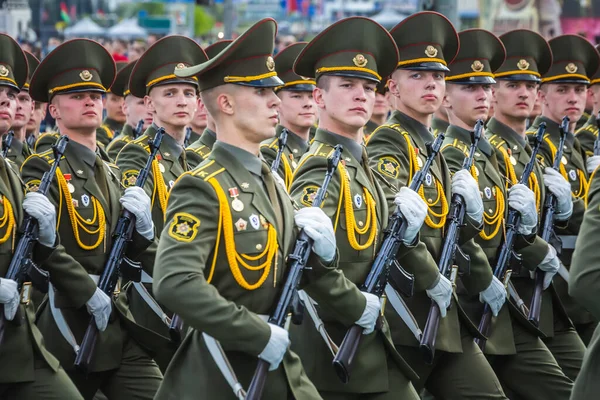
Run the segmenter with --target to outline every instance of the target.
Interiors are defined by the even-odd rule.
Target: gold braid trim
[[[168,198],[168,194],[162,173],[160,170],[159,164],[156,158],[152,162],[152,169],[154,180],[154,186],[153,190],[151,206],[154,207],[155,198],[158,197],[158,198],[163,216],[164,219],[166,215],[167,202]]]
[[[11,248],[14,248],[14,236],[16,231],[16,227],[14,213],[12,205],[9,200],[6,196],[2,196],[2,203],[4,206],[4,213],[2,217],[0,217],[0,229],[4,228],[5,232],[4,236],[0,238],[0,244],[5,243],[11,236],[13,239],[13,243]]]
[[[213,261],[207,282],[212,279],[216,265],[219,243],[222,230],[225,243],[225,250],[230,268],[236,282],[243,288],[247,290],[255,290],[262,286],[269,274],[278,249],[277,234],[275,229],[270,223],[267,234],[267,242],[263,252],[255,256],[250,256],[237,253],[235,246],[232,217],[228,202],[224,192],[217,180],[213,176],[205,179],[211,184],[217,196],[219,203],[219,223]],[[240,263],[246,270],[255,271],[263,270],[263,273],[257,282],[253,284],[248,283],[245,279],[240,268]],[[254,261],[266,256],[265,262],[257,266],[250,266],[243,260]]]
[[[59,188],[59,202],[57,224],[57,231],[61,216],[63,197],[67,208],[75,239],[80,248],[87,250],[95,250],[102,242],[106,245],[105,241],[106,227],[106,221],[104,211],[102,206],[95,197],[91,196],[91,201],[93,205],[94,215],[91,221],[86,220],[74,208],[71,194],[69,190],[67,182],[59,167],[56,172]],[[97,241],[92,245],[85,245],[80,238],[80,227],[85,232],[91,235],[98,235]],[[94,230],[86,227],[92,225],[98,220],[98,228]]]

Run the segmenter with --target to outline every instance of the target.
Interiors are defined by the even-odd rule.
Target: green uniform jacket
[[[216,133],[211,130],[206,128],[201,137],[186,148],[186,159],[191,170],[196,167],[203,161],[208,157],[216,140]]]
[[[4,335],[0,350],[0,383],[32,382],[36,379],[34,370],[37,362],[44,362],[55,372],[59,366],[58,360],[46,349],[42,335],[35,323],[35,309],[32,301],[27,304],[21,304],[13,321],[6,321],[4,327]],[[0,202],[0,212],[4,217],[8,217],[6,205],[10,204],[14,218],[14,226],[10,227],[10,222],[6,221],[0,229],[0,235],[4,240],[0,245],[0,276],[5,277],[13,255],[13,239],[15,245],[19,238],[14,236],[14,231],[18,232],[24,216],[22,205],[24,197],[24,186],[17,171],[17,166],[0,158],[0,194],[3,198]],[[41,267],[54,250],[37,243],[33,251],[34,262]]]
[[[46,152],[52,148],[52,147],[60,137],[60,133],[56,132],[49,132],[51,133],[46,133],[39,136],[35,144],[33,154],[40,154]],[[112,163],[112,161],[108,155],[103,144],[97,141],[97,146],[98,152],[103,161],[107,162]]]
[[[585,152],[587,156],[593,156],[594,146],[595,142],[598,136],[599,129],[598,128],[596,117],[595,115],[590,115],[586,123],[580,128],[576,132],[576,137],[580,143],[581,147]]]
[[[119,200],[122,193],[119,170],[115,165],[104,162],[99,166],[92,167],[90,163],[100,162],[99,158],[81,144],[71,141],[67,146],[48,196],[57,208],[57,222],[61,243],[43,266],[50,274],[50,280],[56,291],[55,306],[61,310],[79,345],[91,318],[85,306],[97,287],[88,274],[101,275],[108,258],[112,243],[112,234],[121,212]],[[100,333],[91,372],[95,372],[118,368],[121,362],[121,355],[128,332],[146,348],[153,339],[153,334],[135,324],[128,310],[126,295],[122,293],[113,296],[113,305],[117,312],[112,314],[107,329]],[[75,354],[71,346],[66,342],[56,326],[48,303],[44,302],[38,310],[39,317],[37,324],[44,335],[47,347],[67,370],[73,365]],[[49,170],[54,159],[51,152],[31,156],[23,165],[21,173],[28,190],[36,190],[44,173]],[[127,249],[127,256],[148,266],[155,255],[155,247],[149,247],[153,242],[146,240],[135,231]],[[93,247],[96,243],[100,244],[94,249],[86,250],[80,245]],[[104,225],[99,224],[101,211],[105,217]],[[77,226],[79,241],[75,236],[73,227]],[[104,239],[99,241],[104,226],[105,230]],[[95,170],[106,177],[95,177]]]
[[[580,129],[587,123],[589,119],[592,115],[592,110],[584,110],[584,111],[581,117],[577,122],[575,130],[577,130],[576,131]]]
[[[101,126],[97,130],[97,142],[102,144],[105,147],[112,141],[116,134],[123,126],[123,122],[119,122],[107,117],[104,120]]]
[[[155,159],[147,180],[144,189],[152,201],[152,217],[159,238],[164,225],[167,201],[169,192],[180,175],[188,169],[184,148],[176,142],[174,138],[165,132],[159,151]],[[116,164],[122,172],[122,184],[125,188],[134,186],[140,171],[146,165],[150,152],[148,141],[153,140],[158,127],[153,124],[146,131],[144,135],[124,146],[117,157]]]
[[[432,125],[433,135],[436,136],[441,132],[441,133],[445,133],[447,130],[449,126],[449,122],[438,118],[433,117],[432,121]]]
[[[134,135],[133,128],[128,124],[124,124],[120,133],[110,142],[106,148],[107,153],[111,160],[116,160],[119,153],[124,146],[133,140]]]
[[[377,129],[379,125],[371,120],[369,120],[366,124],[363,129],[363,135],[365,139],[365,141],[368,141],[368,139],[373,132]]]
[[[8,159],[16,164],[19,169],[20,169],[25,160],[33,153],[26,142],[22,142],[15,138],[13,138],[11,146],[8,151],[7,156]]]
[[[309,143],[304,141],[299,136],[288,130],[287,142],[282,155],[278,170],[277,171],[279,176],[283,178],[287,188],[289,188],[292,182],[293,173],[296,169],[301,158],[309,149]],[[274,138],[264,141],[261,145],[260,149],[262,155],[269,165],[270,167],[275,160],[279,149],[278,144],[278,139],[280,134],[284,127],[279,124],[276,129],[276,135]]]
[[[191,130],[190,135],[187,142],[185,142],[191,144],[193,143],[200,139],[201,135],[201,134],[193,130]]]
[[[424,125],[396,110],[387,122],[376,130],[371,136],[367,146],[371,167],[378,172],[390,184],[383,187],[390,208],[396,208],[392,200],[401,186],[408,186],[412,177],[409,171],[414,171],[417,166],[412,164],[409,158],[408,142],[418,152],[416,164],[423,166],[427,155],[426,142],[433,142],[434,138]],[[431,304],[431,300],[424,290],[433,287],[439,278],[439,270],[437,264],[443,244],[443,229],[433,228],[424,223],[420,233],[420,239],[426,247],[421,245],[417,256],[412,263],[401,263],[406,270],[413,274],[420,290],[405,300],[420,326],[424,327]],[[458,353],[462,352],[459,316],[472,335],[479,335],[476,327],[468,318],[455,297],[446,317],[441,319],[436,340],[436,349],[444,351]],[[442,214],[442,203],[439,199],[443,196],[450,202],[451,194],[450,172],[442,156],[438,155],[430,170],[430,176],[422,187],[425,199],[430,205],[430,213]],[[387,307],[386,315],[390,323],[395,344],[417,347],[419,343],[395,313]],[[467,278],[469,290],[473,293],[478,293],[488,286],[491,278],[489,270],[471,268],[471,275]],[[481,230],[468,217],[465,225],[460,232],[459,244],[463,245],[474,237]],[[433,216],[433,222],[438,222],[439,218]],[[438,191],[439,183],[443,189]]]
[[[248,387],[257,364],[257,356],[262,352],[270,337],[270,328],[257,314],[269,314],[274,308],[286,275],[285,259],[294,247],[296,236],[292,203],[286,191],[276,183],[277,206],[273,209],[262,180],[249,171],[250,166],[240,161],[241,157],[255,157],[233,146],[217,142],[207,160],[194,170],[186,173],[179,179],[170,196],[166,225],[158,248],[154,281],[154,292],[158,300],[183,318],[190,329],[171,362],[156,399],[184,399],[199,398],[232,399],[236,398],[209,354],[202,336],[203,331],[220,342],[237,376],[244,388]],[[337,261],[326,267],[313,254],[308,261],[313,270],[304,272],[301,284],[315,300],[328,305],[346,325],[360,318],[365,306],[364,298],[336,267]],[[298,400],[321,398],[304,373],[300,357],[288,350],[279,369],[268,373],[263,399],[287,399],[289,391]],[[263,161],[252,159],[252,164],[267,168]],[[274,251],[271,262],[268,257],[270,250]],[[277,222],[278,208],[282,226]]]
[[[588,175],[586,168],[586,156],[577,139],[572,133],[568,133],[561,166],[561,172],[571,184],[573,196],[573,212],[566,226],[556,225],[556,234],[561,235],[578,235],[585,210],[585,204],[583,198],[586,193]],[[538,155],[543,167],[552,166],[554,157],[552,149],[558,145],[560,137],[559,124],[545,117],[537,117],[527,133],[531,144],[540,122],[546,122],[546,134]],[[557,274],[553,280],[555,288],[571,320],[576,324],[583,324],[595,321],[594,317],[583,307],[573,300],[568,294],[568,284]],[[571,257],[573,250],[563,249],[560,258],[568,269],[571,264]]]
[[[496,154],[492,146],[485,137],[481,137],[474,158],[475,177],[478,182],[484,208],[484,229],[475,239],[475,243],[470,242],[461,249],[470,256],[471,268],[477,269],[488,268],[491,274],[496,266],[496,258],[504,242],[503,223],[508,213],[508,196],[504,178],[499,171]],[[486,354],[497,355],[516,354],[514,339],[509,311],[509,305],[501,309],[498,317],[494,318],[485,349]],[[442,153],[452,174],[461,169],[464,161],[468,156],[471,143],[471,133],[451,124],[446,132]],[[531,281],[528,270],[533,270],[547,253],[547,243],[535,235],[528,237],[518,235],[514,249],[523,259],[521,269],[512,274],[513,280],[525,279]],[[457,290],[461,304],[474,322],[481,319],[483,306],[479,299],[479,293],[469,293],[459,285]],[[505,281],[504,277],[500,277],[500,281]],[[481,266],[474,265],[481,262]]]
[[[294,177],[290,192],[293,199],[304,207],[311,206],[314,195],[321,185],[327,170],[327,158],[336,144],[346,142],[345,150],[342,154],[343,160],[329,184],[322,209],[332,220],[336,234],[336,242],[340,257],[339,267],[350,281],[359,286],[365,281],[379,245],[383,228],[387,225],[388,215],[384,194],[380,186],[367,171],[368,166],[361,163],[361,158],[350,151],[350,147],[360,147],[366,160],[366,152],[363,147],[347,138],[318,129],[311,147],[301,160]],[[300,354],[309,376],[319,390],[356,393],[367,393],[388,391],[387,362],[395,362],[409,380],[416,378],[413,371],[395,350],[388,325],[385,321],[382,330],[362,337],[353,366],[351,381],[345,386],[337,377],[331,364],[332,356],[311,320],[305,319],[304,324],[290,328],[293,348]],[[339,346],[353,321],[338,320],[326,307],[321,307],[319,313],[331,338]],[[400,251],[400,258],[403,262],[412,260],[413,248],[403,246]],[[363,250],[358,250],[349,243],[352,236],[360,246],[366,246],[371,234],[375,234],[372,244]],[[345,169],[348,173],[347,190],[342,192],[341,184]],[[375,208],[370,211],[366,193],[373,199]],[[355,232],[355,227],[366,232],[362,234]],[[352,215],[348,215],[348,206],[352,211]]]
[[[486,135],[495,150],[500,173],[507,182],[515,179],[517,183],[531,157],[532,149],[528,142],[509,127],[492,118],[487,125]],[[542,293],[542,310],[541,308],[539,331],[530,324],[512,301],[510,303],[513,316],[534,334],[550,337],[554,336],[554,329],[561,323],[570,327],[571,323],[553,285]],[[543,169],[540,163],[536,163],[532,172],[535,176],[535,186],[532,177],[528,183],[529,188],[536,193],[538,217],[541,224],[541,214],[546,194],[546,189],[543,178]],[[534,288],[534,283],[527,274],[513,274],[511,279],[517,291],[526,304],[530,304]],[[526,269],[534,268],[545,257],[547,250],[539,246],[538,259],[527,260],[527,264],[531,261],[531,265],[525,265]],[[513,178],[509,178],[509,171]]]
[[[570,279],[569,294],[581,304],[586,304],[586,308],[590,311],[596,320],[600,319],[600,300],[598,296],[600,277],[600,253],[598,249],[600,242],[600,175],[597,170],[592,179],[589,190],[588,205],[581,228],[573,258],[573,262],[570,271]],[[600,329],[597,327],[587,349],[581,370],[575,382],[571,398],[573,400],[586,400],[596,398],[600,390],[600,382],[598,376],[600,365]]]

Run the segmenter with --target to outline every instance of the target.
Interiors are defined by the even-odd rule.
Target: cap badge
[[[269,71],[272,72],[275,70],[275,64],[274,60],[272,56],[268,56],[266,62],[266,66]]]
[[[434,46],[430,45],[428,45],[425,50],[426,57],[427,56],[432,58],[437,56],[438,52],[438,51]]]
[[[177,70],[186,68],[185,64],[183,63],[178,63],[175,67],[176,71]]]
[[[479,72],[483,71],[484,67],[484,65],[481,61],[477,60],[471,64],[471,69],[475,72]]]
[[[565,70],[569,73],[573,74],[577,72],[578,68],[574,63],[568,63],[565,68]]]
[[[357,54],[353,59],[353,64],[354,62],[355,66],[362,68],[366,66],[368,62],[364,55],[360,54]]]
[[[7,66],[1,65],[0,66],[0,76],[5,77],[9,74],[9,72],[8,68],[5,67]]]
[[[86,82],[90,81],[91,80],[93,76],[91,72],[87,70],[83,70],[79,75],[82,80]]]
[[[526,70],[528,69],[530,65],[525,59],[521,59],[517,64],[517,68],[520,70]]]

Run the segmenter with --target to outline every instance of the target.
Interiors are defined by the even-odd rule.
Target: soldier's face
[[[17,92],[15,89],[5,86],[0,86],[0,133],[4,133],[8,131],[13,123],[14,118],[16,110],[16,100]]]
[[[167,130],[171,129],[178,130],[185,128],[191,121],[198,107],[198,97],[196,93],[196,88],[190,84],[168,84],[152,88],[149,94],[145,98],[146,107],[153,114],[155,123],[160,126],[164,126]]]
[[[353,130],[362,128],[370,119],[372,114],[375,101],[375,95],[376,83],[365,79],[334,76],[327,78],[330,80],[327,88],[318,88],[313,92],[322,120],[327,119],[333,123],[332,128],[343,130],[345,126]]]
[[[491,85],[473,85],[449,84],[444,101],[444,105],[448,110],[450,117],[450,122],[454,124],[455,122],[453,117],[458,118],[466,126],[473,127],[478,119],[486,120],[489,112],[492,95],[492,90]]]
[[[34,103],[32,99],[27,91],[21,91],[16,98],[16,109],[15,116],[13,122],[12,128],[16,129],[20,129],[26,126],[28,122],[31,117]]]
[[[116,121],[124,123],[126,120],[126,116],[123,112],[122,108],[124,100],[124,98],[111,93],[107,93],[105,101],[105,105],[107,117],[108,117]]]
[[[49,108],[51,115],[55,118],[60,129],[87,130],[94,131],[102,124],[102,95],[97,92],[80,92],[76,93],[58,94],[53,98]]]
[[[271,138],[275,135],[275,128],[279,120],[279,109],[281,101],[277,96],[272,88],[258,88],[242,86],[236,86],[229,94],[229,103],[227,112],[233,117],[233,123],[241,130],[246,132],[246,139],[254,143],[259,143],[264,140]]]
[[[152,123],[153,119],[153,115],[149,112],[144,102],[144,99],[134,96],[130,94],[125,99],[123,106],[123,111],[127,118],[127,122],[131,127],[136,127],[140,119],[144,120],[143,130],[147,129]]]
[[[197,111],[195,113],[190,125],[195,132],[200,133],[206,128],[207,124],[207,113],[206,108],[200,99],[199,99]]]
[[[280,112],[280,123],[293,131],[298,128],[303,129],[310,128],[316,121],[316,108],[312,93],[307,91],[295,91],[283,90],[278,93],[278,97],[281,99]]]
[[[27,123],[27,129],[26,127],[27,132],[35,132],[37,133],[40,127],[41,121],[45,118],[47,105],[46,103],[34,102],[34,106],[32,110],[31,116]]]
[[[373,115],[376,116],[387,116],[388,113],[390,109],[390,103],[387,96],[383,94],[377,93],[376,92],[375,105],[374,103]]]
[[[499,80],[493,89],[494,97],[495,112],[502,115],[515,119],[523,120],[529,117],[532,113],[536,101],[538,89],[538,83],[527,81],[515,81]]]
[[[389,90],[396,99],[396,108],[410,115],[421,116],[427,116],[433,114],[442,104],[445,93],[445,73],[437,71],[417,71],[398,69],[393,74],[389,82]]]
[[[546,84],[542,86],[543,115],[547,116],[554,121],[560,122],[564,116],[568,116],[572,122],[580,119],[583,113],[586,102],[587,90],[587,86],[583,84],[565,83],[557,83],[555,84]]]

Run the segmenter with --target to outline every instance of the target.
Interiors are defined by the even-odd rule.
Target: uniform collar
[[[461,141],[468,146],[472,145],[471,144],[471,135],[472,131],[467,130],[463,128],[450,124],[446,132],[446,138],[455,138]],[[482,135],[478,143],[477,149],[482,152],[489,158],[494,153],[493,148],[485,136],[486,135]]]
[[[399,121],[400,125],[407,128],[412,133],[416,133],[419,137],[422,143],[419,146],[423,145],[423,150],[426,143],[433,143],[435,139],[429,128],[424,125],[418,121],[401,112],[396,110],[393,114],[392,117]]]
[[[537,131],[541,122],[546,122],[546,134],[550,136],[554,143],[558,143],[560,139],[560,123],[558,123],[545,116],[538,116],[530,128],[530,130]],[[572,132],[568,132],[566,138],[565,143],[568,147],[572,147],[574,143],[574,136]]]
[[[237,159],[238,163],[242,165],[251,173],[255,175],[260,177],[261,175],[262,163],[264,162],[258,156],[240,148],[230,144],[222,142],[217,140],[213,147],[213,151],[222,149],[226,151],[232,155],[233,159]]]
[[[166,133],[163,137],[161,145],[161,153],[165,153],[165,151],[171,154],[172,158],[178,159],[183,152],[185,148],[177,142],[173,137]]]
[[[66,147],[65,153],[69,156],[69,161],[76,160],[81,160],[92,168],[95,166],[96,161],[97,153],[93,151],[87,147],[75,141],[71,140]]]
[[[122,128],[122,129],[120,133],[128,137],[133,137],[133,132],[134,128],[130,125],[126,123],[125,123]]]
[[[363,146],[355,141],[351,139],[320,128],[318,128],[315,137],[315,141],[323,142],[328,144],[332,146],[339,144],[343,146],[345,152],[349,152],[357,161],[361,162],[362,158],[363,150]]]
[[[111,130],[115,131],[122,127],[122,123],[119,122],[111,118],[107,117],[106,117],[103,122],[104,125],[108,126]]]
[[[438,118],[433,118],[432,121],[432,128],[434,131],[441,132],[446,132],[450,124],[446,121]]]
[[[13,139],[11,143],[11,147],[10,149],[12,154],[21,154],[23,150],[24,144],[24,143],[19,140],[15,137],[13,137]]]
[[[208,147],[212,148],[214,144],[216,141],[216,133],[208,128],[205,128],[205,129],[202,134],[200,139],[202,143]]]
[[[502,123],[493,117],[489,121],[487,125],[487,129],[493,134],[497,134],[507,141],[512,147],[514,144],[518,144],[520,147],[525,148],[527,143],[526,139],[520,135],[510,127]]]

